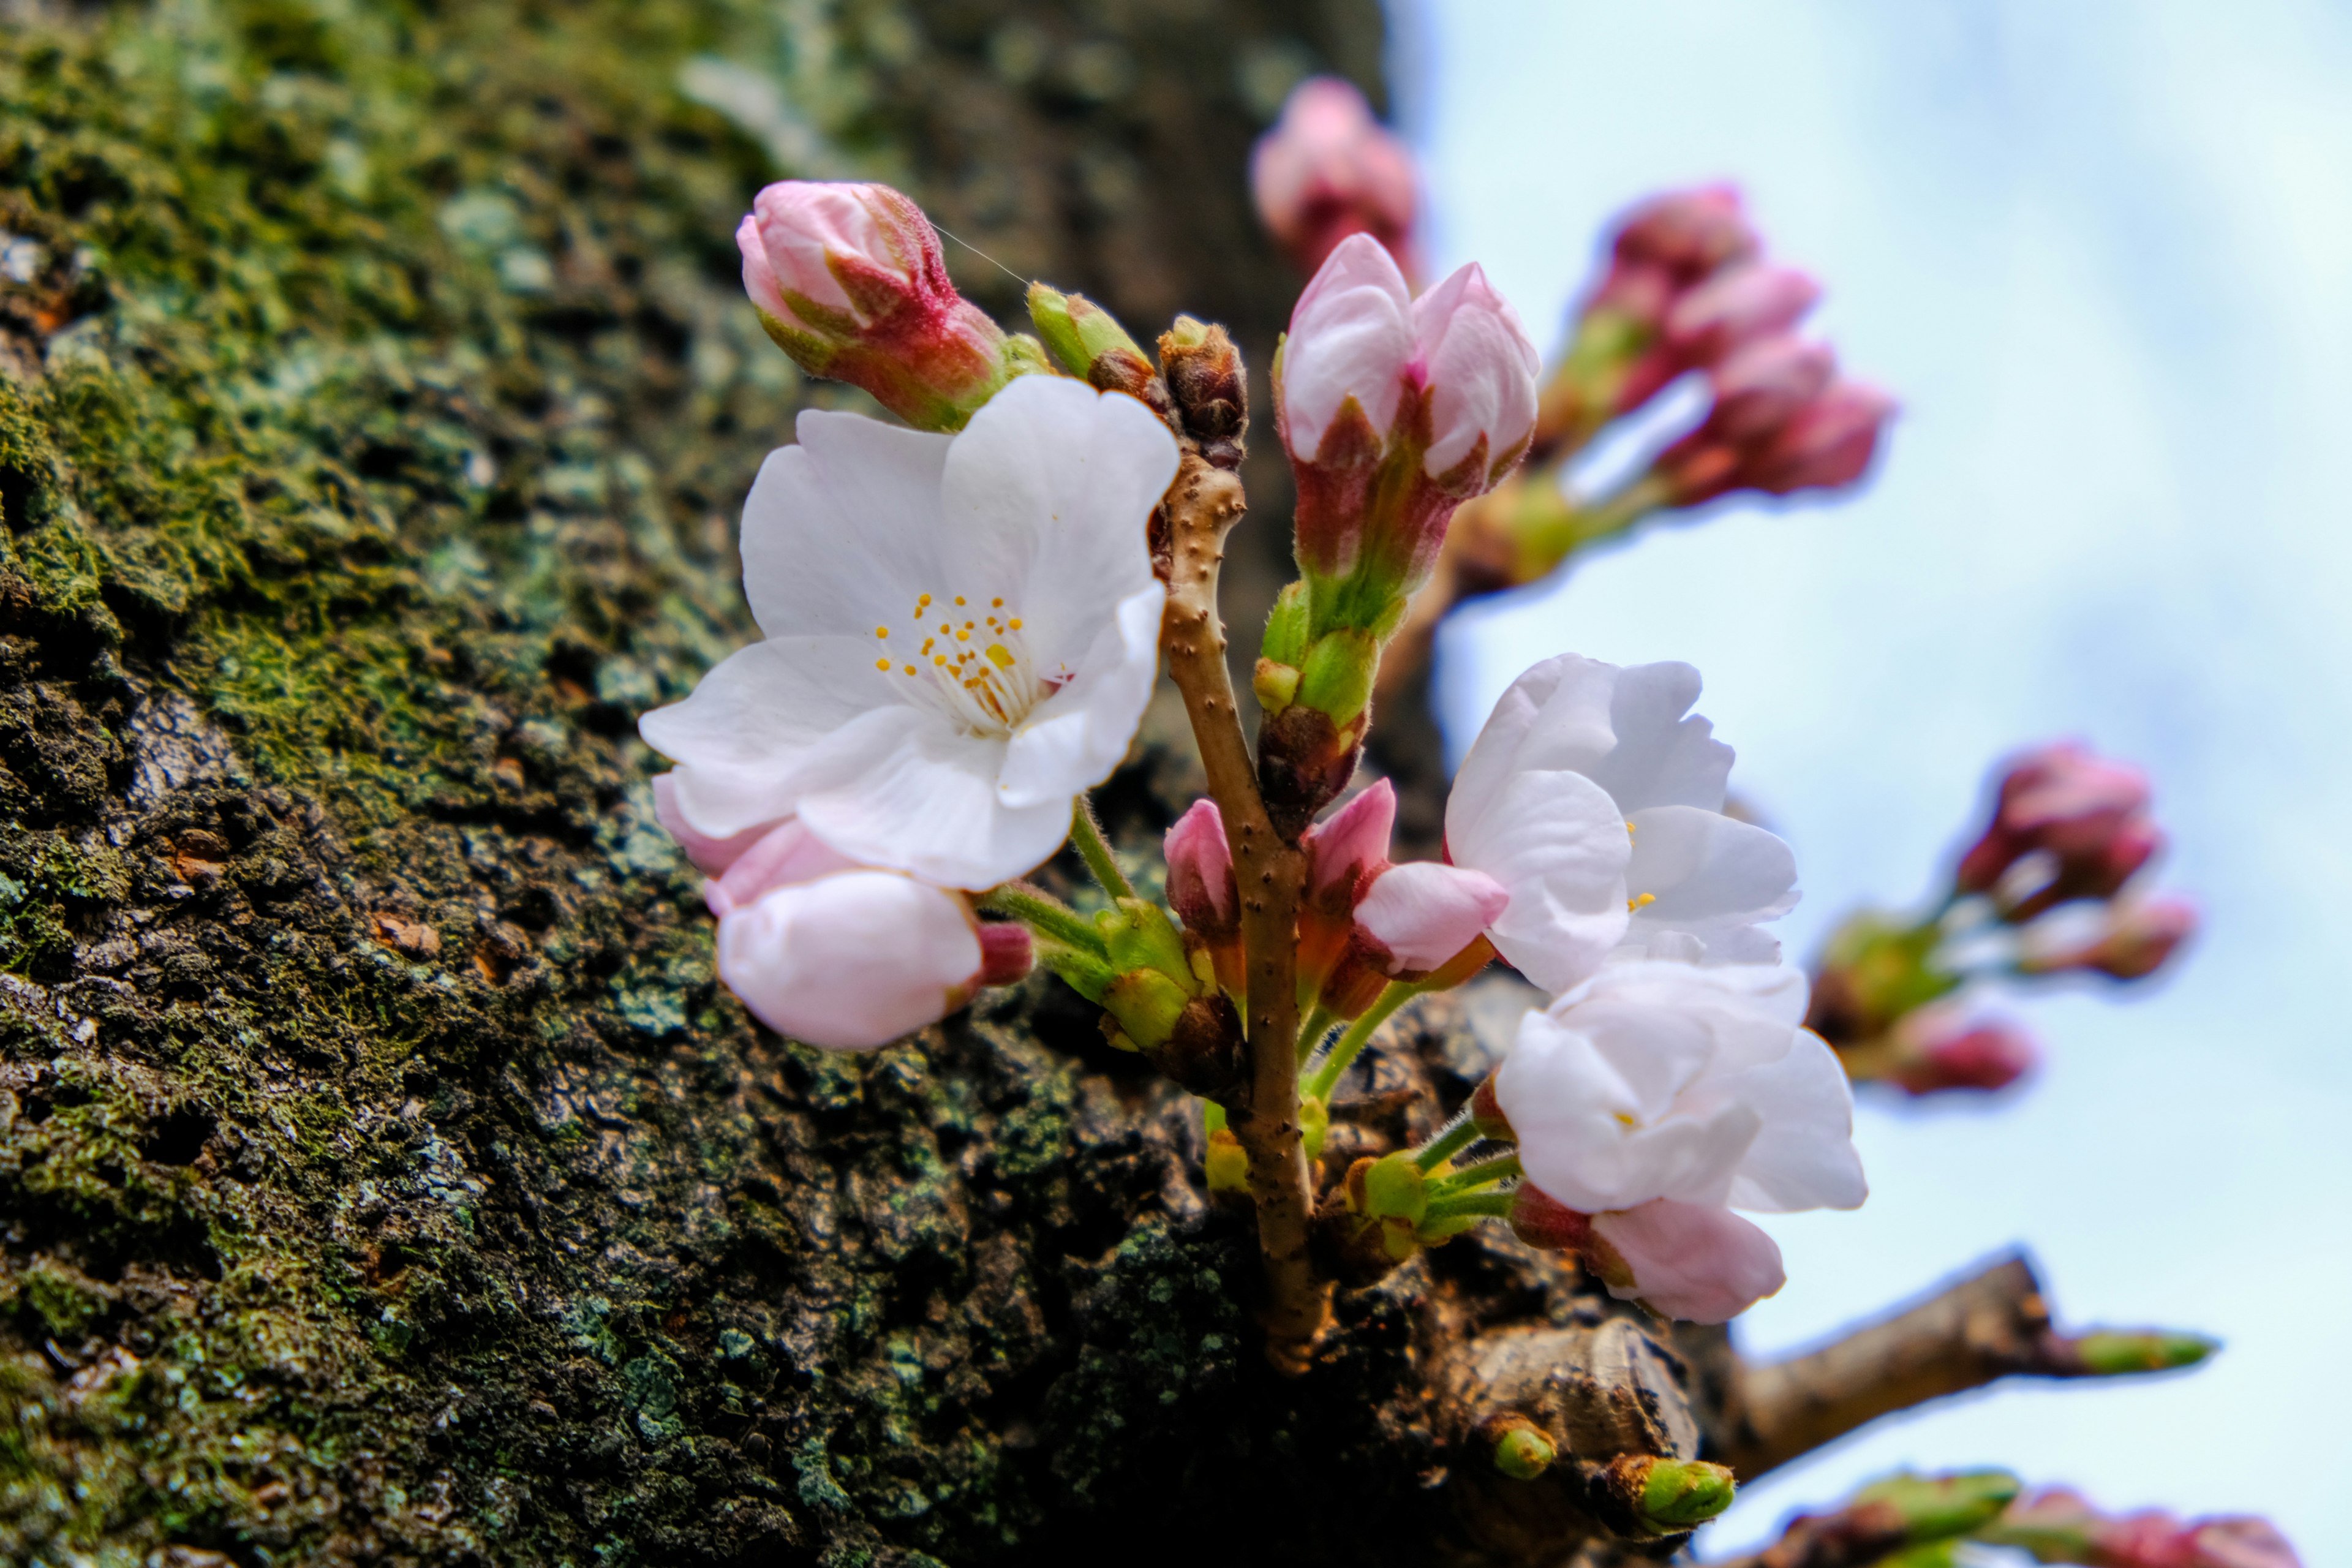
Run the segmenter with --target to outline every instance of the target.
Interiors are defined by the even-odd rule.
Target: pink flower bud
[[[780,886],[720,917],[717,948],[719,976],[755,1016],[779,1033],[828,1050],[870,1050],[931,1024],[967,1001],[989,971],[976,921],[961,896],[895,872],[856,869]]]
[[[1278,426],[1298,484],[1297,549],[1301,566],[1318,577],[1366,574],[1370,600],[1406,597],[1426,577],[1455,503],[1493,487],[1524,454],[1534,426],[1539,356],[1511,307],[1495,292],[1475,263],[1456,271],[1416,301],[1391,258],[1360,234],[1339,243],[1301,295],[1275,371]]]
[[[1301,843],[1308,857],[1307,899],[1311,903],[1343,913],[1353,908],[1368,878],[1386,867],[1397,802],[1392,785],[1382,778],[1351,797],[1328,817],[1307,829]]]
[[[2195,903],[2181,894],[2161,893],[2140,899],[2118,900],[2106,909],[2101,928],[2092,941],[2040,952],[2029,950],[2021,961],[2021,967],[2036,974],[2085,970],[2120,980],[2144,979],[2164,966],[2198,929],[2200,915]]]
[[[1257,142],[1250,164],[1253,194],[1261,220],[1302,272],[1315,272],[1340,241],[1357,234],[1367,234],[1388,250],[1402,271],[1412,271],[1412,253],[1417,195],[1412,163],[1401,142],[1375,121],[1362,93],[1344,79],[1321,76],[1305,80],[1291,92],[1278,123]]]
[[[2184,1521],[2156,1509],[2123,1515],[2105,1515],[2073,1489],[2053,1488],[2029,1493],[2016,1500],[1981,1536],[1990,1542],[2024,1549],[2042,1561],[2083,1563],[2091,1568],[2301,1568],[2293,1546],[2265,1520],[2246,1515]]]
[[[1942,1009],[1927,1008],[1909,1014],[1898,1029],[1898,1058],[1889,1076],[1890,1080],[1914,1098],[1948,1090],[1995,1091],[2008,1087],[2036,1068],[2042,1057],[2039,1047],[2021,1027],[1999,1019],[1967,1021]]]
[[[1790,335],[1777,335],[1746,345],[1724,359],[1710,376],[1715,400],[1704,427],[1714,440],[1737,447],[1771,437],[1831,385],[1836,372],[1834,353],[1825,344],[1807,342]]]
[[[926,429],[955,429],[1013,374],[1009,340],[990,318],[961,298],[950,279],[936,234],[919,208],[901,194],[880,184],[787,181],[762,188],[737,232],[745,287],[771,336],[810,374],[859,384],[893,412]]]
[[[1713,364],[1744,346],[1789,329],[1819,300],[1820,286],[1802,271],[1757,261],[1725,268],[1683,294],[1667,312],[1664,325],[1665,344],[1687,365]]]
[[[1840,381],[1800,412],[1759,455],[1750,483],[1756,489],[1773,495],[1786,495],[1801,489],[1833,489],[1855,482],[1867,470],[1883,430],[1897,409],[1894,398],[1878,389],[1860,383]]]
[[[1612,249],[1618,262],[1647,264],[1665,269],[1686,286],[1728,264],[1752,257],[1760,249],[1760,239],[1745,216],[1740,193],[1735,185],[1724,184],[1659,195],[1632,209],[1622,218]]]
[[[1375,876],[1354,910],[1358,929],[1385,957],[1380,967],[1391,977],[1424,974],[1440,969],[1476,940],[1508,906],[1509,893],[1501,883],[1485,873],[1434,862],[1413,862],[1389,867]]]
[[[1222,985],[1239,993],[1244,977],[1239,897],[1229,846],[1220,811],[1213,800],[1197,801],[1169,830],[1164,840],[1168,903],[1183,925],[1186,940],[1206,945]]]
[[[2160,848],[2161,836],[2145,817],[2150,797],[2146,775],[2136,767],[2098,758],[2079,742],[2054,742],[2012,759],[1999,787],[1993,817],[1980,839],[1963,855],[1955,876],[1963,892],[1990,892],[2020,860],[2038,852],[2056,858],[2059,877],[2090,889],[2105,885],[2105,891],[2072,895],[2106,897]]]

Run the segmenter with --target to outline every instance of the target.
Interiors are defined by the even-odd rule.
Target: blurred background
[[[1792,1350],[2019,1240],[2038,1258],[2065,1323],[2196,1328],[2227,1342],[2201,1371],[2116,1386],[2012,1385],[1864,1434],[1754,1487],[1701,1545],[1712,1554],[1763,1541],[1781,1517],[1895,1466],[2009,1465],[2032,1482],[2074,1482],[2106,1507],[2268,1512],[2314,1564],[2352,1560],[2341,1478],[2352,1462],[2352,1362],[2333,1336],[2352,1289],[2352,1084],[2342,1000],[2352,878],[2343,772],[2352,747],[2352,552],[2341,481],[2352,388],[2352,8],[2315,0],[1930,4],[1393,0],[1392,68],[1402,127],[1424,161],[1433,276],[1475,258],[1551,346],[1611,216],[1643,193],[1706,179],[1737,179],[1776,257],[1813,271],[1828,290],[1814,321],[1851,371],[1896,391],[1906,410],[1869,489],[1825,506],[1727,505],[1579,565],[1569,579],[1457,615],[1442,634],[1438,678],[1455,752],[1527,664],[1566,648],[1616,661],[1686,658],[1706,674],[1705,711],[1740,752],[1733,783],[1796,847],[1807,897],[1783,928],[1798,958],[1858,901],[1916,901],[1978,818],[1987,769],[2017,744],[2073,734],[2149,769],[2174,846],[2164,878],[2204,900],[2206,934],[2172,979],[2124,991],[2047,993],[2014,1006],[2049,1050],[2039,1079],[1985,1102],[1917,1109],[1869,1094],[1858,1128],[1874,1193],[1862,1213],[1775,1219],[1791,1283],[1739,1324],[1749,1351]]]

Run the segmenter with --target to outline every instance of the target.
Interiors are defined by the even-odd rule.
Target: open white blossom
[[[1557,994],[1583,981],[1612,951],[1711,963],[1775,963],[1780,944],[1756,925],[1786,912],[1796,901],[1794,857],[1775,835],[1722,814],[1732,749],[1713,739],[1708,721],[1687,713],[1701,687],[1697,671],[1678,662],[1622,668],[1568,653],[1534,666],[1509,687],[1465,757],[1447,800],[1447,847],[1455,864],[1489,874],[1511,894],[1508,905],[1488,932],[1499,952],[1537,984]]]
[[[847,858],[953,888],[981,890],[1026,872],[1050,856],[1067,833],[1074,796],[1107,778],[1124,756],[1154,683],[1163,589],[1152,574],[1145,528],[1179,460],[1170,432],[1139,401],[1063,378],[1029,375],[1006,385],[954,437],[910,431],[850,414],[808,411],[798,419],[799,443],[768,458],[744,510],[742,552],[746,595],[765,637],[715,667],[688,700],[645,715],[639,727],[649,744],[676,761],[674,803],[686,826],[716,840],[792,817]]]
[[[1801,1026],[1808,990],[1802,973],[1785,966],[1716,965],[1620,958],[1547,1009],[1528,1016],[1494,1081],[1495,1099],[1508,1120],[1527,1179],[1559,1203],[1587,1214],[1627,1210],[1660,1198],[1693,1205],[1774,1212],[1859,1206],[1867,1191],[1852,1137],[1852,1097],[1846,1074],[1827,1044]]]

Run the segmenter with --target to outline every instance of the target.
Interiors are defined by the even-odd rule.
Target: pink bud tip
[[[1164,840],[1169,903],[1187,930],[1205,938],[1224,935],[1239,929],[1238,896],[1228,841],[1220,811],[1213,800],[1199,800],[1169,829]]]
[[[1390,252],[1409,275],[1418,194],[1412,164],[1402,143],[1375,120],[1364,97],[1352,84],[1337,78],[1318,76],[1295,88],[1276,125],[1259,141],[1253,153],[1251,174],[1255,206],[1265,226],[1303,273],[1314,273],[1340,241],[1355,234],[1369,234]]]
[[[1351,908],[1370,877],[1385,867],[1396,811],[1395,793],[1390,782],[1382,778],[1350,798],[1328,817],[1307,830],[1303,846],[1308,852],[1308,895],[1316,903]]]
[[[1790,421],[1759,457],[1752,487],[1769,494],[1785,495],[1799,489],[1838,488],[1856,481],[1866,472],[1884,428],[1893,417],[1898,405],[1889,395],[1861,383],[1837,382]]]
[[[1727,183],[1656,195],[1637,206],[1623,217],[1612,246],[1619,261],[1647,264],[1667,269],[1688,284],[1734,261],[1754,256],[1760,248],[1760,239],[1744,215],[1740,192]]]
[[[978,982],[981,986],[999,986],[1013,984],[1030,973],[1034,963],[1034,942],[1028,928],[1014,921],[983,921],[976,928],[982,959]]]
[[[1757,261],[1725,268],[1685,293],[1666,313],[1664,331],[1669,348],[1687,365],[1710,365],[1745,345],[1790,328],[1817,300],[1821,290],[1811,277],[1793,268]]]
[[[2010,1086],[2038,1068],[2042,1052],[2032,1038],[2017,1026],[2000,1020],[1981,1020],[1931,1038],[1894,1075],[1893,1082],[1914,1097],[1949,1090],[1995,1091]]]
[[[2110,897],[2157,854],[2163,845],[2162,834],[2146,816],[2150,795],[2146,775],[2139,769],[2099,757],[2077,742],[2047,744],[2012,759],[2000,784],[1992,820],[1981,838],[1963,855],[1955,879],[1963,892],[1990,892],[2021,859],[2038,853],[2053,858],[2057,867],[2049,883],[2017,906],[2011,918],[2027,920],[2066,899]]]

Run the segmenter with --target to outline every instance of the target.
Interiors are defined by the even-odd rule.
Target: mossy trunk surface
[[[1181,309],[1225,319],[1262,357],[1296,288],[1251,226],[1242,176],[1249,138],[1302,68],[1372,72],[1381,40],[1372,0],[369,4],[369,0],[179,0],[148,8],[15,7],[0,42],[0,1560],[56,1565],[445,1562],[606,1563],[1264,1560],[1266,1519],[1310,1561],[1420,1562],[1451,1527],[1415,1361],[1436,1318],[1594,1315],[1597,1306],[1507,1243],[1466,1241],[1341,1300],[1325,1364],[1295,1384],[1264,1370],[1248,1310],[1256,1271],[1248,1220],[1203,1202],[1185,1106],[1103,1045],[1087,1009],[1042,978],[879,1055],[831,1058],[769,1037],[717,985],[697,879],[655,825],[636,719],[751,634],[731,550],[740,500],[798,406],[854,400],[798,378],[741,301],[730,231],[758,184],[784,174],[888,177],[1006,268],[1102,296],[1143,331]],[[1441,1011],[1370,1066],[1459,1099],[1475,1068]],[[1171,804],[1146,767],[1111,802],[1139,833]],[[971,294],[1010,320],[1017,284],[959,251]],[[1334,1147],[1377,1146],[1405,1113],[1378,1098]],[[1283,517],[1263,450],[1252,475],[1262,530]]]

